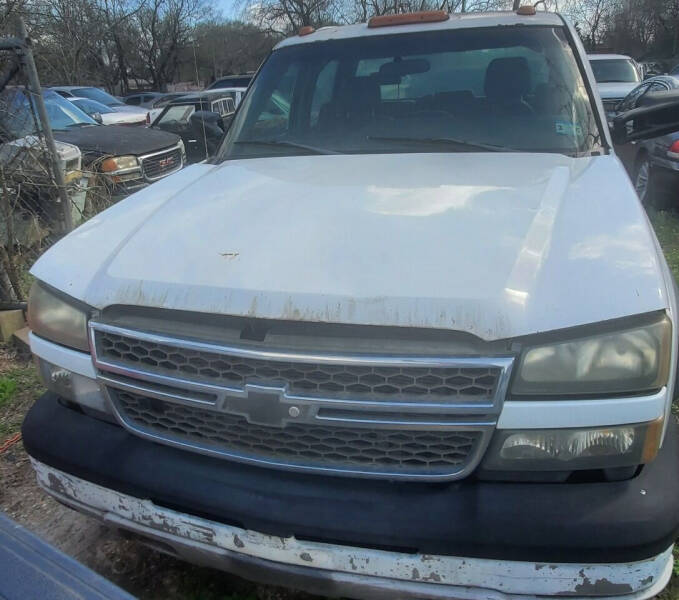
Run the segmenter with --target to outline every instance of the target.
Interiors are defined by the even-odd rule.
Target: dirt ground
[[[214,570],[196,567],[149,549],[136,542],[126,540],[119,534],[107,529],[94,520],[67,509],[50,498],[38,488],[27,456],[20,441],[0,453],[0,509],[21,524],[142,600],[314,600],[313,596],[289,590],[254,584]],[[13,349],[0,345],[0,448],[18,432],[24,415],[42,390],[29,357],[19,355]],[[651,218],[670,265],[679,280],[679,216],[674,213],[651,213]],[[658,597],[662,600],[679,600],[679,568],[675,562],[675,574],[668,588]]]

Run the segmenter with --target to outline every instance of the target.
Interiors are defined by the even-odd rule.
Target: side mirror
[[[623,144],[634,141],[656,138],[679,130],[679,96],[674,92],[657,92],[648,94],[641,101],[642,106],[617,115],[613,120],[611,134],[615,144]]]
[[[96,112],[91,115],[92,117],[97,123],[102,124],[103,124],[103,120],[102,115],[98,112]]]

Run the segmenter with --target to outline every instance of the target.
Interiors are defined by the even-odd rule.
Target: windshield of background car
[[[188,105],[174,105],[167,108],[164,113],[162,113],[154,123],[154,127],[159,127],[162,129],[173,129],[187,127],[191,116],[196,110],[196,106],[192,104]]]
[[[71,102],[90,116],[96,113],[104,114],[116,112],[109,107],[99,102],[87,99],[78,99]]]
[[[2,96],[2,105],[0,124],[3,138],[18,138],[28,135],[37,133],[36,121],[37,117],[37,110],[33,99],[29,102],[27,95],[19,90]],[[75,105],[54,92],[46,91],[43,96],[48,117],[53,130],[67,130],[83,126],[98,124]]]
[[[84,97],[104,104],[108,106],[125,106],[124,103],[100,89],[91,87],[74,89],[71,92],[76,96]]]
[[[600,135],[587,90],[571,48],[561,28],[524,26],[449,30],[393,35],[380,35],[287,46],[273,52],[253,82],[225,138],[218,159],[228,159],[330,152],[351,153],[486,151],[507,150],[577,154],[598,150]]]
[[[597,59],[590,62],[595,78],[598,83],[610,83],[617,82],[632,83],[640,81],[639,73],[632,62],[626,59]]]

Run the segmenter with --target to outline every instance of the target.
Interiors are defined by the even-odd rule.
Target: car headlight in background
[[[654,322],[625,329],[562,342],[557,342],[524,348],[512,387],[512,395],[517,396],[537,396],[541,398],[552,395],[615,394],[643,393],[658,389],[667,384],[671,351],[671,322],[664,316]]]
[[[101,171],[108,173],[113,173],[119,171],[125,171],[139,168],[139,164],[136,156],[130,156],[110,157],[101,162]]]
[[[114,183],[118,183],[126,181],[138,179],[142,177],[141,167],[136,156],[126,156],[114,157],[103,160],[100,167],[102,172],[110,177]]]
[[[178,143],[178,145],[181,151],[182,163],[183,165],[186,161],[186,155],[185,146],[182,140],[180,139]]]
[[[89,348],[87,328],[88,312],[87,307],[52,290],[40,282],[35,282],[32,287],[30,293],[27,313],[29,325],[33,333],[47,340],[78,350],[89,352]]]

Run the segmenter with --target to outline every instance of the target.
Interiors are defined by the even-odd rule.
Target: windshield
[[[220,158],[225,159],[317,153],[350,153],[492,151],[502,150],[577,154],[598,149],[599,135],[588,95],[572,51],[560,27],[499,27],[364,37],[294,45],[274,51],[251,86],[223,143]]]
[[[2,111],[0,111],[0,125],[3,137],[18,138],[37,133],[34,116],[37,112],[34,100],[29,101],[25,93],[19,90],[13,90],[2,97]],[[54,92],[47,91],[43,93],[46,110],[53,130],[58,131],[68,130],[80,127],[98,124],[75,105]]]
[[[116,112],[107,106],[99,102],[93,100],[85,99],[80,98],[72,100],[72,103],[89,115],[92,115],[96,113],[104,114]]]
[[[75,96],[79,96],[93,100],[109,106],[124,106],[124,103],[100,89],[92,87],[83,88],[73,89],[72,92]]]
[[[639,75],[632,61],[627,59],[597,59],[589,60],[597,83],[606,83],[619,82],[632,83],[640,81]]]

